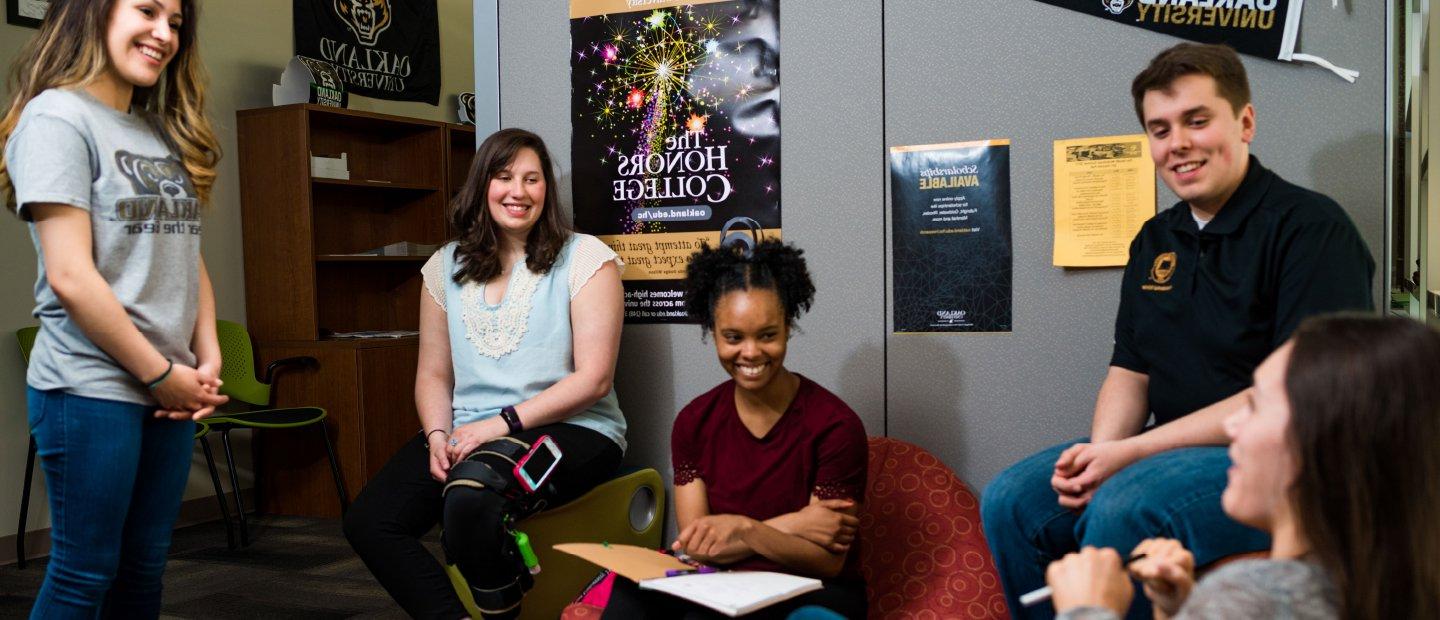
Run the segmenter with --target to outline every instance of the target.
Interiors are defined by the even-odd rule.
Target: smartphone
[[[545,483],[562,458],[562,454],[558,446],[548,435],[544,435],[534,442],[529,452],[520,458],[513,471],[515,477],[525,491],[533,493]]]

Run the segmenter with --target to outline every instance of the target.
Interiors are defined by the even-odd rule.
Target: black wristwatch
[[[499,415],[503,419],[507,426],[511,435],[524,431],[523,425],[514,406],[503,407]]]

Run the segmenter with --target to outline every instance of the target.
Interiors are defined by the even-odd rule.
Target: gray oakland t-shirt
[[[44,90],[26,105],[4,151],[21,218],[31,222],[30,204],[57,203],[82,208],[90,213],[93,257],[98,270],[139,330],[164,356],[178,364],[195,365],[191,344],[197,313],[200,233],[199,200],[182,164],[145,113],[122,114],[79,89]],[[86,337],[50,288],[34,222],[29,229],[39,259],[34,314],[43,325],[30,358],[26,383],[37,390],[59,389],[81,396],[153,405],[154,401],[144,385]]]

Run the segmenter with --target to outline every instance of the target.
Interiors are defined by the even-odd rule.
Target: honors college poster
[[[571,0],[573,202],[577,229],[606,241],[627,264],[624,274],[627,323],[687,322],[681,287],[689,257],[703,241],[716,246],[721,229],[730,222],[739,230],[756,230],[769,239],[780,237],[781,219],[778,0],[689,2],[628,2],[624,0]]]

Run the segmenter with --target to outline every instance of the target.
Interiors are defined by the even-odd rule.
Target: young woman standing
[[[204,79],[195,45],[197,12],[191,0],[58,0],[52,3],[40,31],[13,62],[13,97],[0,123],[5,155],[0,184],[12,209],[28,223],[38,256],[35,315],[41,324],[27,373],[30,430],[37,443],[47,481],[52,519],[52,553],[31,617],[93,617],[101,611],[117,617],[157,617],[165,559],[189,469],[194,422],[227,400],[218,394],[220,363],[212,288],[200,254],[200,208],[211,191],[220,150],[204,111]]]

